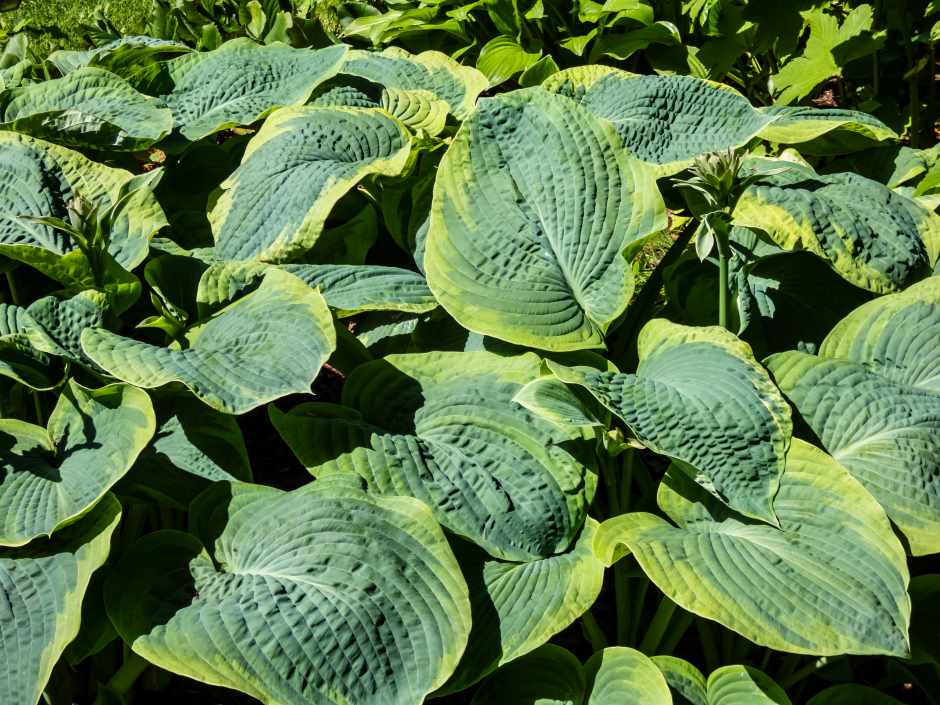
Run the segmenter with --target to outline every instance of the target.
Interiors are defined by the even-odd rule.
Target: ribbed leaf
[[[47,59],[64,75],[86,66],[95,66],[109,70],[127,79],[135,79],[156,65],[159,59],[193,51],[190,47],[180,42],[146,36],[127,35],[88,50],[58,50],[51,53]]]
[[[749,666],[731,665],[716,669],[708,678],[707,689],[708,705],[792,705],[784,691],[765,674]]]
[[[444,535],[425,506],[409,498],[373,498],[361,490],[353,479],[335,474],[289,493],[258,485],[220,483],[194,502],[191,512],[196,536],[175,531],[155,532],[138,541],[105,589],[108,612],[119,632],[138,654],[167,670],[205,682],[238,689],[268,705],[289,705],[367,703],[378,705],[420,705],[427,694],[446,680],[461,655],[471,626],[467,590]]]
[[[792,429],[789,408],[763,368],[754,358],[748,345],[720,327],[685,327],[657,318],[643,327],[638,341],[639,365],[636,374],[601,372],[584,368],[567,368],[548,363],[560,380],[583,386],[606,407],[626,423],[641,443],[688,466],[690,474],[706,489],[734,509],[749,516],[776,523],[771,503],[776,494]]]
[[[108,296],[101,292],[87,290],[67,299],[59,299],[53,296],[44,297],[36,300],[25,310],[24,324],[31,342],[36,349],[77,362],[85,361],[80,345],[80,335],[85,328],[102,325],[108,306]]]
[[[50,416],[47,429],[16,419],[0,419],[0,448],[4,449],[0,467],[0,546],[21,546],[40,536],[46,536],[85,513],[95,503],[129,470],[154,433],[155,419],[151,402],[145,392],[125,385],[110,385],[97,390],[87,389],[71,381]]]
[[[704,676],[694,665],[680,658],[664,655],[652,656],[653,661],[663,674],[673,696],[673,705],[710,705],[707,701],[707,682]]]
[[[100,68],[87,67],[76,70],[59,79],[35,83],[13,91],[4,109],[0,128],[24,133],[65,145],[83,148],[134,151],[144,150],[170,133],[173,121],[172,113],[158,100],[138,92],[120,76]]]
[[[546,644],[538,649],[506,665],[489,678],[474,694],[471,705],[582,705],[585,701],[585,690],[586,682],[583,668],[577,658],[566,649],[552,644]]]
[[[754,642],[780,651],[825,655],[849,653],[906,655],[909,651],[907,631],[910,617],[910,600],[907,594],[908,572],[903,550],[880,506],[846,470],[820,450],[794,438],[774,506],[781,529],[759,524],[731,512],[673,467],[660,486],[658,503],[676,526],[653,514],[641,513],[623,514],[602,524],[598,538],[613,535],[628,546],[647,575],[672,600],[693,613],[719,622]]]
[[[396,47],[390,47],[380,52],[350,51],[340,73],[360,77],[378,84],[397,93],[419,91],[428,91],[435,99],[444,101],[450,113],[460,120],[466,119],[472,111],[477,98],[488,86],[487,78],[476,69],[460,64],[446,54],[436,51],[427,51],[414,55]]]
[[[596,653],[584,664],[587,675],[589,697],[585,705],[672,705],[672,698],[665,678],[652,660],[640,652],[633,649],[621,647],[612,647]]]
[[[185,349],[163,348],[117,335],[101,328],[88,329],[81,336],[82,347],[87,356],[111,375],[140,387],[155,388],[176,381],[183,383],[208,405],[226,413],[242,413],[284,395],[306,392],[335,346],[335,335],[332,318],[322,296],[291,274],[271,269],[257,289],[227,306],[209,320],[190,329],[187,335],[189,345]]]
[[[904,534],[914,555],[940,552],[940,280],[934,276],[897,295],[882,297],[862,306],[845,318],[824,340],[818,357],[793,351],[771,356],[766,362],[777,383],[826,449],[875,496]]]
[[[278,110],[248,144],[242,164],[222,185],[223,190],[210,215],[217,257],[230,260],[255,259],[273,262],[287,261],[311,250],[322,233],[327,218],[336,202],[367,175],[398,175],[406,165],[412,143],[405,127],[383,112],[360,108],[301,107]]]
[[[214,51],[189,54],[173,60],[167,66],[174,86],[165,99],[173,114],[176,127],[187,140],[195,141],[226,128],[253,123],[279,107],[303,104],[319,84],[336,74],[341,66],[347,50],[343,44],[320,49],[295,49],[282,44],[260,46],[245,37],[229,41]]]
[[[629,150],[639,158],[656,166],[660,174],[679,172],[698,155],[739,147],[758,137],[771,141],[789,144],[808,142],[824,153],[837,153],[870,146],[874,142],[898,136],[892,130],[870,115],[848,110],[831,111],[808,108],[754,108],[746,97],[726,85],[690,76],[655,76],[634,74],[607,67],[571,68],[552,75],[542,84],[544,88],[573,99],[590,112],[613,125]]]
[[[649,170],[627,155],[613,129],[567,99],[533,87],[480,101],[478,109],[464,124],[442,160],[435,186],[424,264],[431,289],[444,308],[468,330],[522,345],[558,351],[603,347],[605,330],[625,309],[634,285],[624,250],[666,226],[664,208]]]
[[[373,490],[382,494],[414,496],[429,505],[444,527],[473,541],[497,558],[519,561],[547,557],[566,550],[582,526],[594,487],[594,478],[577,456],[584,451],[579,430],[558,428],[511,401],[520,388],[539,374],[540,360],[533,353],[507,359],[488,352],[450,353],[393,355],[357,367],[344,383],[341,406],[316,403],[302,404],[286,414],[271,407],[272,422],[303,464],[317,475],[321,464],[331,459],[366,478]]]
[[[34,705],[38,703],[56,662],[79,631],[82,601],[92,575],[108,558],[111,539],[120,519],[120,503],[111,495],[107,495],[80,521],[56,534],[52,540],[40,540],[20,549],[0,549],[0,661],[3,665],[3,676],[0,680],[0,705]]]
[[[394,311],[421,313],[437,308],[437,304],[423,276],[410,270],[376,265],[286,264],[279,267],[320,291],[329,307],[339,311],[342,316],[369,311]],[[228,262],[212,265],[201,278],[197,298],[203,314],[212,313],[261,278],[269,266],[262,263],[250,262]]]
[[[806,249],[827,260],[840,275],[852,284],[876,293],[893,293],[927,275],[936,256],[934,243],[940,230],[940,218],[913,201],[874,181],[853,173],[818,174],[809,167],[782,160],[754,159],[746,163],[748,169],[765,174],[740,197],[733,215],[737,225],[763,229],[780,246],[787,250]]]
[[[470,589],[472,616],[472,628],[468,646],[456,671],[438,694],[454,692],[464,689],[497,668],[537,648],[578,619],[597,599],[603,583],[604,565],[595,556],[592,549],[597,523],[588,517],[578,540],[569,551],[551,557],[523,563],[512,563],[492,559],[479,549],[458,550],[458,559]]]
[[[20,216],[53,216],[67,219],[67,203],[78,194],[88,200],[108,203],[116,199],[121,186],[132,178],[131,173],[92,162],[78,152],[12,132],[0,132],[0,254],[26,262],[43,251],[63,255],[76,249],[67,236],[43,224],[26,221]],[[118,263],[129,269],[136,267],[146,257],[150,238],[167,223],[156,198],[147,189],[141,189],[130,197],[113,224],[109,251]]]

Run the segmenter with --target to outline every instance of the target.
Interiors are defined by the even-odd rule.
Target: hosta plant
[[[126,37],[96,49],[50,56],[47,80],[25,71],[0,92],[0,271],[5,279],[0,314],[0,705],[167,702],[350,705],[492,704],[699,705],[936,703],[940,687],[937,609],[940,541],[940,238],[930,154],[899,145],[892,129],[865,112],[755,105],[731,87],[690,76],[644,76],[601,65],[564,69],[521,89],[489,95],[487,77],[435,50],[304,48],[238,37],[206,52],[157,38]],[[880,170],[849,168],[894,153]]]

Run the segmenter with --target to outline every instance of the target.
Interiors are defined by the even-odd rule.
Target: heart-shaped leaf
[[[558,351],[603,347],[606,329],[626,309],[634,284],[624,250],[665,227],[665,210],[649,170],[627,155],[613,129],[567,99],[533,87],[480,101],[478,109],[463,125],[443,158],[436,180],[424,262],[429,285],[442,306],[468,330],[526,346]]]
[[[372,489],[381,494],[414,496],[429,505],[444,527],[475,542],[495,557],[519,562],[548,557],[566,550],[582,526],[594,487],[594,477],[579,457],[589,452],[578,429],[561,429],[511,401],[518,391],[539,374],[540,360],[533,353],[510,358],[486,352],[462,353],[451,352],[393,356],[358,366],[345,381],[342,394],[343,406],[318,403],[303,404],[286,413],[270,408],[273,424],[304,465],[317,475],[321,464],[332,459],[367,479]]]
[[[82,602],[92,574],[105,563],[110,550],[111,537],[118,525],[121,507],[113,495],[106,495],[81,520],[57,533],[51,540],[38,540],[23,548],[13,549],[0,548],[0,660],[3,664],[4,677],[0,681],[0,703],[32,705],[39,702],[54,667],[67,646],[78,634],[81,618]]]
[[[848,469],[875,497],[904,534],[914,555],[940,552],[940,334],[940,279],[932,277],[899,294],[881,297],[858,308],[835,327],[821,344],[819,357],[793,351],[770,356],[766,363],[778,384],[829,453]]]
[[[0,546],[20,546],[40,536],[47,536],[83,514],[103,496],[131,467],[155,431],[155,418],[150,400],[145,392],[126,385],[110,385],[97,390],[87,389],[72,381],[61,396],[50,417],[47,429],[16,419],[0,419],[0,447],[3,451],[0,467]]]
[[[336,74],[343,62],[347,49],[343,44],[319,49],[297,49],[281,44],[261,46],[246,38],[237,38],[227,42],[214,51],[192,53],[170,61],[167,68],[174,87],[165,99],[173,114],[176,127],[187,140],[194,141],[224,129],[252,123],[264,117],[276,108],[303,104],[319,84]]]
[[[286,394],[306,392],[336,345],[332,318],[321,295],[291,274],[273,269],[266,275],[258,288],[222,309],[208,320],[190,329],[187,334],[188,347],[184,349],[159,347],[117,335],[101,328],[88,329],[81,335],[81,345],[86,355],[113,376],[142,388],[155,388],[176,381],[181,382],[212,408],[231,414],[242,413]]]
[[[722,624],[758,644],[782,651],[820,655],[852,653],[907,655],[910,599],[907,593],[908,571],[902,548],[880,506],[849,473],[824,452],[794,438],[773,506],[781,528],[756,523],[729,510],[673,467],[659,487],[658,504],[676,525],[648,512],[624,514],[602,523],[597,543],[609,546],[613,537],[628,546],[647,575],[671,599],[685,609]]]
[[[140,151],[161,140],[171,131],[173,120],[171,112],[158,100],[138,92],[121,77],[102,68],[86,67],[76,70],[59,79],[32,84],[13,91],[4,109],[0,127],[73,147],[127,151]]]
[[[311,250],[320,236],[330,212],[342,196],[368,175],[397,175],[404,169],[412,144],[405,127],[384,112],[360,108],[297,107],[277,111],[250,142],[241,165],[222,185],[223,191],[209,216],[216,242],[215,254],[221,259],[232,260],[255,259],[271,262],[289,261]],[[272,193],[282,194],[279,198],[269,198]]]
[[[753,357],[748,345],[720,327],[685,327],[657,318],[643,327],[638,340],[639,366],[635,375],[549,365],[562,381],[583,386],[608,409],[624,421],[641,443],[688,466],[696,481],[736,511],[776,524],[772,504],[785,464],[785,457],[792,430],[789,408],[763,368]]]
[[[467,589],[444,535],[425,506],[410,498],[375,498],[360,490],[357,481],[340,472],[289,493],[258,485],[220,483],[199,497],[191,509],[196,536],[176,531],[157,532],[141,539],[132,549],[105,591],[108,612],[121,635],[139,655],[167,670],[206,682],[240,690],[270,705],[370,703],[385,705],[421,705],[426,695],[446,680],[461,656],[471,624]]]

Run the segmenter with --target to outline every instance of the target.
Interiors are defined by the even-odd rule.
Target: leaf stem
[[[810,663],[799,669],[794,671],[787,677],[780,680],[780,685],[785,689],[789,689],[798,683],[813,675],[822,668],[829,664],[833,659],[844,658],[844,654],[830,658],[828,657],[821,657],[817,659],[813,659]]]
[[[593,614],[589,608],[581,617],[581,623],[584,636],[591,646],[593,652],[602,651],[607,645],[607,641]]]
[[[129,651],[121,667],[112,677],[106,686],[121,696],[130,691],[136,681],[151,664],[146,660],[132,651]]]
[[[639,647],[639,651],[651,656],[656,654],[663,637],[671,621],[676,610],[676,604],[666,596],[663,596],[651,623]]]
[[[15,281],[13,270],[8,270],[6,273],[6,279],[12,303],[15,305],[19,305],[19,299]]]
[[[715,628],[714,623],[704,619],[697,619],[696,625],[702,647],[701,652],[704,656],[707,672],[711,672],[717,669],[719,665],[717,641],[715,635]]]
[[[723,213],[714,218],[716,222],[714,226],[715,243],[719,259],[719,300],[718,305],[719,325],[730,331],[729,313],[730,307],[729,265],[731,256],[730,239],[730,225]]]
[[[694,615],[683,610],[671,620],[669,627],[662,639],[659,649],[660,654],[670,655],[674,652],[676,647],[694,620]]]

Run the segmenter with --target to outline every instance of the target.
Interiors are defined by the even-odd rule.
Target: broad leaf
[[[160,59],[193,51],[190,47],[180,42],[152,37],[127,35],[88,50],[56,50],[46,58],[64,75],[86,66],[94,66],[106,69],[127,79],[134,83],[155,69]]]
[[[70,200],[79,195],[92,202],[114,203],[121,189],[133,177],[131,173],[93,162],[77,152],[13,132],[0,132],[0,253],[28,264],[49,254],[62,255],[75,251],[76,247],[66,235],[42,223],[26,220],[22,216],[52,216],[67,219],[67,206]],[[109,252],[120,265],[128,269],[136,267],[146,257],[150,238],[167,223],[158,201],[148,189],[140,189],[125,202],[113,223]]]
[[[827,260],[834,269],[851,284],[876,293],[892,293],[929,274],[940,244],[940,218],[913,201],[890,190],[880,183],[852,173],[818,174],[809,167],[782,160],[755,159],[747,162],[747,168],[764,175],[745,191],[737,203],[733,216],[736,225],[762,229],[781,247],[788,250],[806,249]]]
[[[404,169],[412,144],[405,127],[382,111],[353,108],[300,107],[278,110],[250,142],[241,165],[222,185],[223,191],[209,216],[216,242],[216,256],[229,260],[255,259],[272,262],[293,260],[315,247],[334,204],[367,175],[397,175]],[[272,193],[280,194],[278,198],[270,198]]]
[[[682,659],[673,656],[663,655],[652,656],[653,661],[663,674],[672,693],[674,705],[709,705],[707,698],[707,681],[703,674],[692,664]]]
[[[784,691],[771,679],[759,670],[746,666],[733,665],[720,668],[710,674],[707,684],[707,705],[792,705]]]
[[[570,651],[553,644],[547,644],[503,667],[492,676],[475,692],[471,705],[582,705],[585,701],[586,678],[581,663]]]
[[[221,310],[210,319],[187,331],[188,346],[184,349],[159,347],[117,335],[101,328],[88,329],[81,335],[81,345],[86,355],[113,376],[143,388],[154,388],[176,381],[183,383],[208,405],[226,413],[242,413],[286,394],[306,392],[335,346],[333,322],[322,296],[292,275],[274,269],[266,274],[259,287]]]
[[[606,328],[623,313],[633,290],[633,278],[623,251],[666,226],[664,207],[649,171],[625,153],[613,130],[567,99],[533,87],[481,101],[477,111],[464,123],[442,161],[436,181],[424,262],[429,285],[442,306],[468,330],[522,345],[558,351],[603,347]]]
[[[33,84],[13,91],[4,108],[0,128],[17,131],[65,145],[83,148],[134,151],[144,150],[170,133],[173,120],[172,114],[159,100],[141,94],[122,78],[104,69],[88,67],[75,70],[62,78]]]
[[[380,85],[389,91],[400,94],[421,91],[429,92],[434,99],[443,101],[447,105],[447,110],[459,120],[464,120],[469,116],[480,93],[488,87],[486,77],[475,69],[461,65],[445,54],[435,51],[427,51],[413,55],[396,47],[390,47],[380,52],[350,51],[340,72],[368,80]]]
[[[594,487],[593,476],[578,458],[585,449],[579,430],[558,428],[511,401],[524,384],[539,376],[540,360],[532,353],[508,359],[488,352],[393,355],[357,367],[346,380],[342,392],[343,406],[318,403],[302,404],[286,414],[271,407],[272,422],[303,464],[317,475],[320,464],[333,460],[366,478],[373,490],[382,494],[414,496],[429,505],[443,526],[479,545],[496,558],[524,561],[551,556],[566,550],[582,526]]]
[[[794,438],[773,507],[781,528],[758,524],[728,510],[676,469],[670,470],[659,489],[658,504],[674,524],[650,513],[632,513],[619,516],[602,523],[598,541],[608,545],[613,537],[627,545],[647,575],[671,599],[685,609],[722,624],[758,644],[780,651],[821,655],[852,653],[907,656],[910,601],[907,593],[908,573],[904,552],[883,510],[859,483],[828,455]]]
[[[755,360],[748,345],[719,327],[690,328],[656,318],[643,328],[638,339],[639,366],[635,374],[603,372],[582,368],[567,368],[548,363],[560,380],[584,387],[607,408],[624,421],[642,445],[683,463],[697,482],[736,511],[776,524],[772,503],[785,465],[785,457],[792,430],[789,408],[761,365]]]
[[[672,705],[672,700],[667,683],[663,675],[652,660],[640,652],[633,649],[621,647],[612,647],[596,653],[584,664],[588,682],[587,689],[589,696],[586,700],[586,705]]]
[[[819,357],[791,351],[771,356],[766,362],[776,381],[824,447],[875,496],[906,537],[915,556],[940,551],[940,366],[938,352],[940,324],[940,279],[932,277],[899,294],[883,297],[859,307],[834,328],[820,348]]]
[[[570,625],[589,609],[600,594],[604,575],[604,564],[596,558],[592,549],[598,523],[588,517],[580,536],[569,551],[550,557],[522,563],[514,563],[491,559],[479,549],[470,549],[468,544],[463,544],[457,555],[470,590],[472,625],[468,646],[456,671],[437,695],[463,690],[498,667],[530,652]]]
[[[590,66],[573,68],[554,74],[543,83],[543,87],[572,99],[596,116],[612,124],[629,150],[639,158],[654,165],[660,174],[671,174],[680,171],[699,155],[743,146],[755,138],[788,144],[809,143],[809,152],[837,153],[870,146],[874,142],[895,137],[895,133],[875,118],[863,113],[845,110],[831,111],[808,108],[754,108],[746,97],[726,85],[690,76],[651,76],[634,74],[607,67]]]
[[[50,540],[40,540],[20,549],[0,549],[0,660],[3,664],[4,678],[0,680],[0,702],[4,705],[34,705],[39,702],[56,662],[79,631],[82,601],[92,575],[107,559],[110,549],[111,537],[117,527],[120,516],[120,503],[111,495],[107,495],[80,521],[59,532]]]
[[[234,688],[271,705],[363,703],[417,705],[450,675],[463,650],[471,624],[467,590],[444,535],[425,506],[409,498],[373,498],[348,477],[332,475],[289,493],[258,485],[220,483],[205,493],[191,506],[194,535],[175,531],[158,532],[142,538],[131,550],[105,591],[108,613],[133,651],[163,668],[204,682]]]
[[[347,49],[343,44],[322,49],[295,49],[282,44],[260,46],[245,37],[229,41],[214,51],[189,54],[173,60],[167,66],[174,86],[165,99],[173,114],[176,127],[186,139],[194,141],[224,129],[255,122],[279,107],[303,104],[319,84],[336,74],[343,62]]]
[[[0,446],[3,450],[0,474],[0,546],[21,546],[38,537],[49,536],[87,511],[129,470],[155,431],[155,418],[150,400],[145,392],[125,385],[113,385],[94,390],[84,388],[72,381],[61,396],[45,428],[15,419],[0,419]]]

